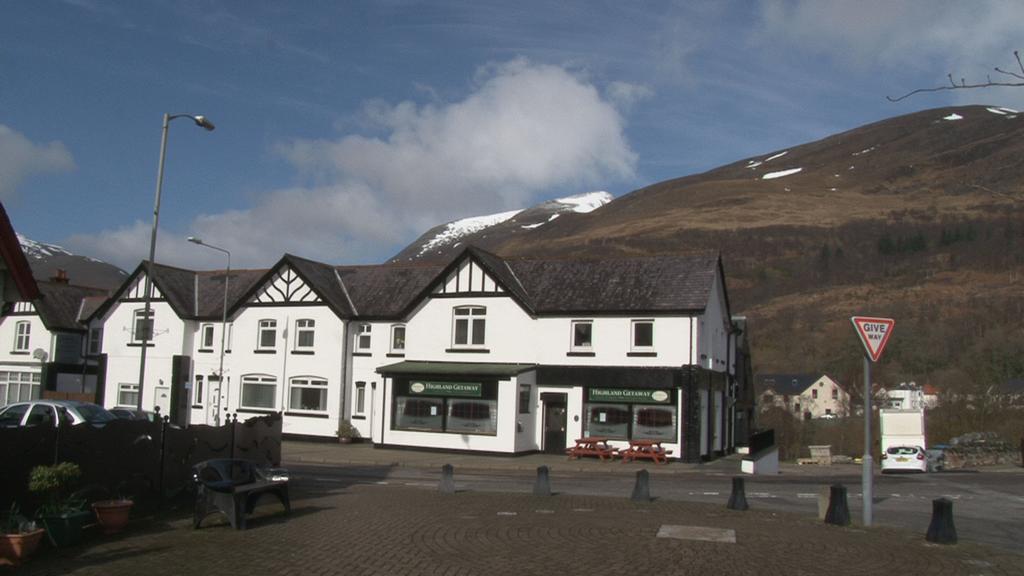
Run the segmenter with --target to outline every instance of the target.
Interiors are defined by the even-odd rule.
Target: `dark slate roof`
[[[387,265],[383,266],[353,266],[336,268],[360,317],[368,319],[379,318],[397,318],[406,314],[410,309],[429,288],[437,278],[442,269],[438,266],[410,266]]]
[[[708,303],[719,265],[719,255],[713,251],[692,255],[639,257],[596,260],[509,260],[508,264],[525,291],[535,311],[541,314],[594,312],[598,313],[675,312],[703,311]]]
[[[351,317],[355,315],[350,295],[346,293],[347,286],[343,286],[339,281],[339,277],[334,266],[309,260],[292,255],[286,255],[285,259],[301,277],[305,279],[327,304],[331,308],[341,317]]]
[[[15,232],[2,203],[0,203],[0,259],[2,259],[3,268],[0,273],[5,269],[17,288],[21,300],[30,301],[39,297],[40,293],[38,285],[34,278],[32,271]],[[1,299],[4,294],[0,294]]]
[[[40,298],[34,302],[36,310],[47,329],[51,331],[85,331],[85,326],[79,322],[81,308],[84,300],[106,295],[106,291],[100,289],[88,288],[52,282],[37,282],[40,292]]]
[[[194,314],[197,320],[221,319],[223,311],[225,274],[225,270],[198,271],[199,291],[198,311]],[[238,270],[232,269],[228,278],[228,304],[229,308],[261,278],[268,271],[264,269],[250,270]]]
[[[196,305],[196,272],[175,267],[154,263],[153,268],[153,281],[163,296],[179,316],[186,318],[194,317]]]
[[[755,377],[755,391],[759,395],[770,389],[777,395],[788,395],[793,396],[801,394],[815,382],[822,377],[821,375],[801,374],[766,374]]]

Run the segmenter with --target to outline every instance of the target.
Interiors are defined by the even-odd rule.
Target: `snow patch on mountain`
[[[597,191],[556,199],[555,202],[567,205],[572,207],[572,211],[578,213],[589,213],[612,201],[613,197],[610,193],[603,191]]]
[[[47,257],[51,257],[57,254],[62,254],[72,256],[73,254],[60,246],[34,241],[16,232],[17,238],[26,257],[37,260],[41,260]]]
[[[767,173],[762,176],[762,179],[774,179],[798,173],[802,171],[802,167],[798,167],[800,168],[796,168],[775,172]]]
[[[464,237],[509,220],[519,214],[523,210],[515,210],[491,215],[466,218],[448,223],[442,231],[429,241],[424,244],[419,254],[422,255],[437,247],[452,243]]]

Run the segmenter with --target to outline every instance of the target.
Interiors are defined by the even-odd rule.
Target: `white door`
[[[208,397],[206,405],[207,407],[207,415],[206,424],[210,425],[214,425],[218,424],[217,415],[221,404],[218,400],[220,395],[220,382],[218,376],[211,374],[208,378]]]
[[[156,396],[154,405],[159,408],[159,412],[162,417],[170,415],[171,405],[171,389],[167,386],[158,386],[154,388],[155,396]]]

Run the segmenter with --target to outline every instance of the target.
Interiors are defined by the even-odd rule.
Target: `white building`
[[[850,415],[850,396],[837,382],[827,375],[793,374],[765,374],[757,376],[755,389],[762,411],[774,406],[782,408],[799,418],[807,420],[811,419],[843,417]]]
[[[331,266],[286,254],[271,270],[231,272],[223,386],[218,377],[224,272],[196,272],[161,266],[154,267],[154,332],[148,354],[142,404],[182,421],[213,423],[218,403],[223,416],[283,412],[283,433],[300,436],[332,436],[342,419],[350,420],[362,437],[380,446],[403,446],[509,454],[544,450],[560,453],[579,436],[605,436],[624,446],[630,438],[658,439],[679,458],[690,461],[717,456],[733,449],[735,388],[732,376],[736,354],[721,262],[717,254],[594,260],[512,260],[469,247],[446,266]],[[91,317],[91,326],[102,329],[102,351],[106,359],[105,405],[134,405],[137,399],[144,267],[140,266],[113,297]]]

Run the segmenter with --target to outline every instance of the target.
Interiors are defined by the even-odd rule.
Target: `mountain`
[[[92,258],[76,255],[57,245],[38,242],[17,233],[18,239],[37,280],[45,281],[58,276],[58,270],[63,270],[72,285],[83,286],[111,290],[117,288],[127,276],[126,272],[115,266]]]
[[[540,227],[549,226],[557,220],[571,220],[579,214],[587,214],[612,201],[612,195],[602,190],[548,201],[530,208],[458,220],[437,226],[429,230],[391,259],[391,263],[411,261],[447,261],[464,243],[472,243],[482,246],[501,245],[517,237],[530,238]]]
[[[755,372],[825,372],[854,387],[860,379],[862,353],[848,317],[858,314],[895,317],[896,328],[874,376],[882,384],[913,380],[938,385],[985,381],[993,383],[1024,376],[1024,206],[1024,116],[1011,109],[992,106],[968,106],[928,110],[877,122],[812,142],[748,158],[702,173],[653,184],[620,197],[595,211],[555,220],[528,233],[472,235],[462,237],[502,255],[589,256],[672,253],[711,248],[722,252],[733,313],[747,315]],[[417,252],[416,243],[401,254]]]

